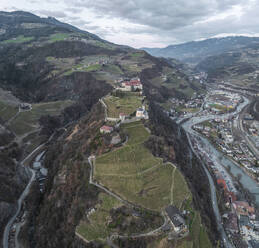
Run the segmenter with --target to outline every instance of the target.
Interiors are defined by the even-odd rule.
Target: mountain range
[[[204,59],[209,56],[218,55],[222,53],[226,52],[230,50],[240,49],[250,45],[259,43],[259,38],[257,37],[233,36],[234,37],[228,36],[230,37],[219,38],[215,38],[207,39],[200,41],[193,41],[181,44],[175,45],[170,45],[164,48],[142,48],[146,51],[152,55],[158,57],[174,58],[191,65],[196,65]]]

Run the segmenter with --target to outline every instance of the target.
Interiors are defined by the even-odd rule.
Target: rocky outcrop
[[[16,203],[19,197],[24,189],[29,178],[29,174],[27,173],[26,169],[16,162],[21,156],[21,151],[19,147],[14,143],[7,148],[0,150],[0,214],[0,241],[2,238],[2,236],[5,225],[14,213],[16,209]]]
[[[99,191],[93,186],[89,184],[90,168],[87,162],[87,158],[91,153],[91,145],[99,131],[100,126],[103,124],[104,116],[102,105],[98,103],[87,116],[81,119],[77,127],[77,132],[72,135],[72,138],[68,139],[73,131],[73,127],[61,136],[49,149],[46,155],[45,164],[49,171],[48,181],[46,186],[46,190],[43,199],[39,199],[38,205],[38,210],[33,212],[34,216],[31,221],[34,225],[34,233],[29,233],[29,229],[23,234],[30,234],[30,247],[44,248],[51,247],[73,247],[75,240],[75,229],[86,210],[92,207],[96,204]]]

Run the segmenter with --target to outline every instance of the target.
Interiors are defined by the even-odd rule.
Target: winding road
[[[15,221],[21,210],[22,204],[24,200],[29,193],[32,183],[35,179],[35,175],[36,175],[34,170],[28,167],[26,167],[25,170],[29,170],[30,174],[31,172],[31,177],[28,183],[23,192],[19,198],[17,202],[17,209],[13,217],[10,219],[5,227],[4,231],[3,240],[3,248],[8,248],[9,246],[9,242],[8,244],[9,238],[10,229]],[[44,143],[39,146],[28,155],[21,163],[22,166],[25,167],[24,163],[25,163],[27,159],[28,159],[33,155],[46,144]],[[15,242],[16,245],[18,243],[16,239]],[[17,239],[18,234],[16,234],[15,236]]]
[[[29,169],[32,174],[30,180],[25,189],[18,200],[17,205],[18,205],[17,208],[15,215],[10,219],[6,226],[4,231],[3,242],[3,248],[8,248],[8,240],[11,226],[12,226],[15,220],[20,212],[22,204],[26,196],[28,195],[31,185],[35,178],[35,171],[31,169]]]

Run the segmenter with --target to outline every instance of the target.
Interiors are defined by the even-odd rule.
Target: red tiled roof
[[[124,81],[123,83],[128,86],[136,86],[141,85],[141,82],[138,80],[134,80],[130,81]]]
[[[220,185],[222,185],[225,191],[226,188],[227,189],[226,181],[224,179],[220,178],[217,179],[217,184]]]
[[[105,125],[101,127],[101,130],[112,131],[113,129],[113,128],[109,126],[105,126]]]
[[[248,202],[242,201],[235,201],[234,204],[234,208],[236,209],[240,209],[242,208],[247,209],[248,212],[253,214],[255,211],[254,207],[250,206]]]

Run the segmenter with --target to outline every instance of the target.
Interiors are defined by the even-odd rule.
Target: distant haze
[[[259,36],[258,30],[259,22],[258,14],[259,10],[259,0],[159,0],[93,0],[0,0],[0,10],[7,11],[21,10],[28,11],[41,16],[52,16],[61,21],[69,23],[82,29],[96,34],[105,39],[118,44],[122,44],[132,46],[137,48],[144,47],[164,47],[171,44],[177,44],[189,41],[215,37],[234,35]]]

